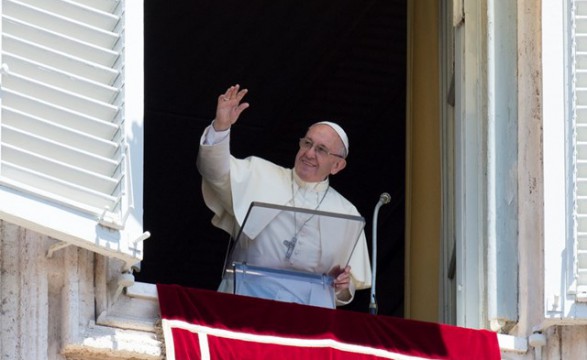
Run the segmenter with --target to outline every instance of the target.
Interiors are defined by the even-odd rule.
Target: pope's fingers
[[[239,101],[245,96],[248,91],[248,89],[243,89],[239,91],[238,91],[236,95],[236,97]]]
[[[238,94],[240,87],[239,83],[230,87],[227,92],[230,99],[232,99]]]
[[[248,90],[244,89],[240,90],[240,85],[237,84],[230,87],[225,91],[225,93],[220,95],[219,98],[219,102],[223,102],[230,101],[235,99],[239,102],[241,101],[243,97],[247,94]]]
[[[350,284],[349,282],[335,282],[334,284],[334,288],[338,290],[341,290],[349,288]]]
[[[230,99],[232,94],[233,94],[234,88],[236,86],[231,86],[222,94],[220,96],[221,99],[225,99],[229,100]]]
[[[241,112],[245,110],[245,109],[249,107],[249,104],[247,103],[243,103],[238,106],[234,108],[234,110],[236,114],[237,118],[239,116]]]
[[[350,277],[348,276],[340,275],[335,281],[335,283],[341,284],[344,283],[349,283],[350,281]]]
[[[339,275],[340,276],[348,276],[346,277],[350,276],[350,266],[346,266],[343,270]]]

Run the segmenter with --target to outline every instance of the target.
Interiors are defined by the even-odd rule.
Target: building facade
[[[408,3],[406,214],[406,318],[493,330],[498,333],[503,359],[580,359],[587,345],[586,246],[584,238],[585,86],[584,69],[585,3],[579,0],[457,1],[428,0]],[[158,308],[154,285],[135,283],[133,273],[142,258],[143,241],[149,237],[142,224],[143,84],[142,61],[142,2],[103,0],[65,1],[3,0],[2,5],[2,112],[0,119],[0,351],[3,359],[162,359],[166,355],[158,324]]]

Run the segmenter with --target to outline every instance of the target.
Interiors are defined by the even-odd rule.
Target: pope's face
[[[330,175],[334,175],[343,169],[346,165],[346,160],[334,155],[337,154],[342,155],[344,152],[344,146],[340,138],[334,129],[327,125],[323,124],[317,124],[309,128],[305,136],[307,145],[311,142],[312,146],[300,147],[295,159],[294,169],[299,177],[306,182],[318,182],[324,180]],[[327,151],[315,151],[319,148]]]

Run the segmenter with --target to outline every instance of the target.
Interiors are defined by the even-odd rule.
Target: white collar
[[[310,191],[321,192],[326,191],[329,187],[329,180],[327,177],[325,180],[318,182],[307,182],[303,180],[299,177],[295,171],[295,169],[292,169],[293,178],[299,189],[302,189],[306,191],[312,190]]]

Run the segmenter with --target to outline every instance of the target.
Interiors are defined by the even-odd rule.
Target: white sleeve
[[[204,131],[200,141],[201,145],[213,145],[218,143],[226,139],[230,132],[230,128],[226,130],[222,131],[216,131],[211,123]]]

